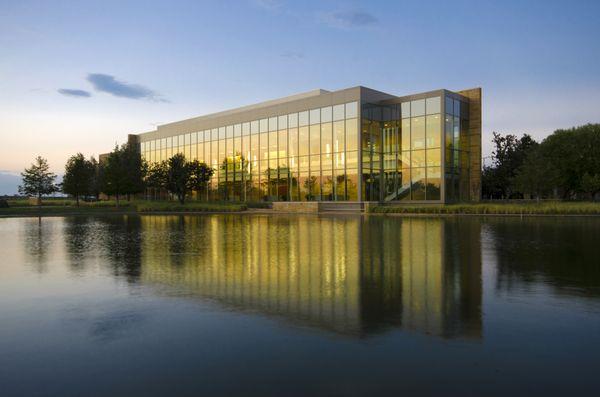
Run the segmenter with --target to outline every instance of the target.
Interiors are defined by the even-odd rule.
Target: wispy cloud
[[[336,11],[325,13],[319,15],[319,20],[324,23],[332,27],[342,29],[363,28],[372,26],[378,23],[378,18],[368,12],[360,10],[352,10],[348,11]]]
[[[87,79],[93,86],[96,91],[108,93],[114,96],[135,99],[143,99],[160,102],[168,102],[166,99],[162,98],[160,94],[142,85],[129,83],[117,80],[114,76],[105,74],[95,73],[88,74]]]
[[[61,94],[67,96],[74,97],[87,98],[91,97],[91,93],[87,91],[78,89],[70,89],[63,88],[56,90]]]
[[[304,58],[305,57],[303,53],[299,52],[291,51],[286,51],[280,54],[281,57],[293,60],[299,60]]]
[[[264,9],[271,11],[281,9],[284,3],[280,0],[252,0],[253,3],[257,6]]]

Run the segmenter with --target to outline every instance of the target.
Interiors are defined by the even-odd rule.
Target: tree
[[[596,174],[592,175],[586,172],[582,177],[581,182],[581,190],[585,192],[590,194],[592,199],[593,200],[598,192],[600,192],[600,174]]]
[[[191,177],[190,186],[192,190],[199,192],[204,189],[207,189],[209,181],[214,173],[214,170],[205,163],[195,160],[190,163],[191,171]]]
[[[95,174],[94,164],[90,161],[86,160],[82,153],[78,153],[68,159],[65,168],[65,173],[63,178],[62,187],[63,192],[76,198],[77,207],[79,203],[80,196],[84,196],[90,194]]]
[[[48,161],[40,156],[38,156],[30,168],[26,168],[22,174],[22,184],[18,188],[20,194],[37,197],[37,204],[41,206],[41,200],[42,196],[51,194],[58,191],[58,187],[55,183],[56,175],[49,171]]]
[[[162,189],[166,189],[167,184],[168,166],[166,160],[161,162],[151,163],[148,167],[145,180],[146,186],[151,189],[155,191],[159,191]]]
[[[148,166],[146,162],[142,159],[138,148],[134,145],[125,144],[121,147],[121,151],[123,167],[127,170],[126,173],[125,185],[123,193],[127,195],[127,199],[129,200],[131,196],[144,191],[145,187],[144,181]]]
[[[110,196],[114,195],[116,199],[117,208],[120,202],[120,196],[126,193],[128,184],[129,183],[128,170],[125,163],[125,158],[123,149],[115,146],[114,150],[108,155],[103,165],[103,176],[102,191]]]
[[[558,173],[554,166],[544,156],[542,151],[539,147],[532,150],[525,159],[522,165],[517,171],[515,176],[512,181],[512,185],[523,194],[533,196],[538,200],[543,196],[550,193],[554,187],[556,183]]]
[[[492,198],[509,198],[514,195],[518,195],[523,192],[516,191],[513,181],[517,171],[521,166],[530,151],[538,145],[529,135],[525,134],[520,138],[515,135],[510,134],[503,136],[494,131],[493,136],[494,151],[492,153],[493,165],[484,167],[482,175],[482,185],[483,195]]]
[[[184,154],[178,153],[171,157],[168,161],[168,165],[166,187],[169,192],[177,196],[178,200],[181,204],[184,204],[186,195],[190,189],[192,176],[192,168],[186,160]]]
[[[89,161],[89,163],[93,171],[91,177],[89,189],[89,194],[94,197],[97,201],[99,198],[103,181],[104,171],[104,165],[98,161],[92,156]]]

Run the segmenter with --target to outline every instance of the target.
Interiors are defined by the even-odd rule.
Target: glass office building
[[[183,153],[187,159],[203,161],[216,171],[205,190],[193,193],[206,200],[259,201],[358,201],[399,202],[447,202],[479,199],[481,122],[480,111],[480,89],[457,92],[442,90],[403,97],[398,97],[361,86],[333,92],[319,90],[223,112],[159,126],[156,131],[130,136],[130,141],[138,144],[143,157],[150,163],[163,161],[178,153]]]

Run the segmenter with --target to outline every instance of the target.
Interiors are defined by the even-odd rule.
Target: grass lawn
[[[42,201],[42,206],[33,205],[27,200],[8,200],[9,208],[0,208],[0,216],[32,216],[82,214],[107,213],[140,213],[163,212],[234,212],[245,211],[247,208],[245,204],[233,203],[210,203],[191,201],[182,205],[177,202],[167,201],[143,201],[139,200],[127,202],[126,200],[121,201],[118,208],[115,201],[109,201],[87,202],[80,201],[80,206],[77,207],[74,200],[56,199],[47,199]]]
[[[509,203],[486,203],[435,205],[397,205],[375,206],[370,208],[369,212],[376,213],[425,214],[470,214],[529,215],[533,214],[540,215],[593,215],[600,214],[600,203],[592,202],[565,202],[551,201],[553,202]]]

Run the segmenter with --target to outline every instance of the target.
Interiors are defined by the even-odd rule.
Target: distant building
[[[216,170],[207,191],[198,193],[211,200],[268,201],[358,201],[428,203],[479,201],[481,192],[481,88],[456,92],[441,90],[400,97],[358,86],[333,92],[318,90],[208,115],[162,125],[154,131],[129,136],[129,142],[138,144],[142,155],[148,162],[163,161],[180,152],[188,158],[205,162]]]

